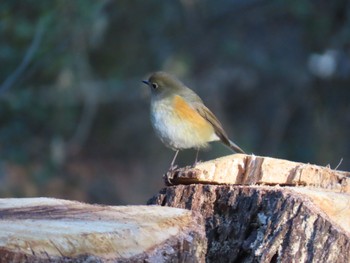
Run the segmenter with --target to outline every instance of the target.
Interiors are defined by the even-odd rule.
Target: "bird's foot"
[[[168,172],[172,172],[176,170],[178,167],[178,165],[171,165],[168,170]]]
[[[192,164],[193,165],[189,167],[192,168],[194,168],[203,161],[198,160],[200,161],[198,161],[197,160]]]
[[[172,181],[174,178],[175,174],[175,170],[178,169],[178,166],[172,164],[169,168],[167,172],[165,173],[163,177],[164,181],[167,186],[170,186],[174,185]]]

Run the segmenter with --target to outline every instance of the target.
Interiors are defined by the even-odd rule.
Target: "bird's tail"
[[[245,154],[245,153],[240,147],[230,140],[229,141],[229,145],[227,145],[229,148],[237,153],[240,153]]]

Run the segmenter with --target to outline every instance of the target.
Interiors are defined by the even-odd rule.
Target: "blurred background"
[[[207,105],[218,117],[232,140],[249,153],[327,166],[350,171],[350,4],[348,0],[321,1],[241,0],[228,1],[190,0],[166,1],[31,0],[2,0],[0,7],[0,197],[22,197],[45,196],[107,204],[143,204],[163,187],[162,174],[167,171],[174,152],[166,148],[156,137],[149,120],[149,89],[140,82],[153,71],[164,70],[175,75],[200,95]],[[212,143],[211,149],[200,153],[200,159],[205,160],[231,154],[221,143]],[[178,160],[179,165],[193,164],[195,151],[187,150],[180,153]]]

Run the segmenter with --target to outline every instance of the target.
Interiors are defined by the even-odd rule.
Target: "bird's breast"
[[[176,95],[168,98],[158,98],[152,99],[151,106],[151,118],[152,124],[157,134],[164,143],[169,147],[175,149],[198,148],[206,147],[209,141],[217,140],[217,137],[211,124],[205,119],[181,97]]]

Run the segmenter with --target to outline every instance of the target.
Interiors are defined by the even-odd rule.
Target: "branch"
[[[0,87],[0,95],[5,92],[13,86],[17,79],[21,76],[32,60],[34,55],[38,49],[41,43],[44,30],[44,20],[40,20],[37,25],[36,28],[35,34],[31,43],[25,54],[25,55],[22,61],[18,67],[17,67],[13,73],[8,76]]]

